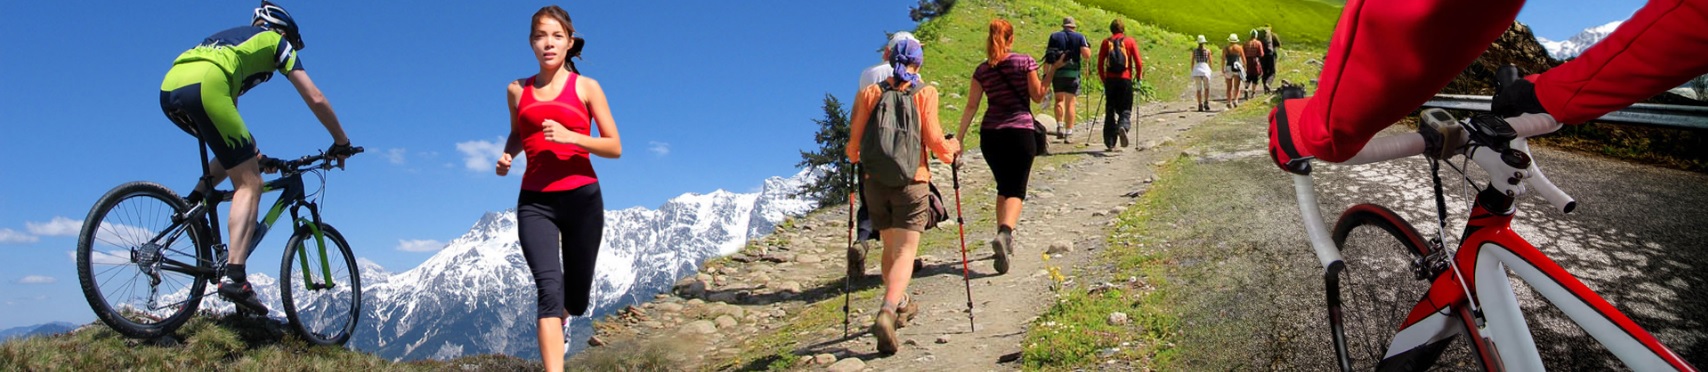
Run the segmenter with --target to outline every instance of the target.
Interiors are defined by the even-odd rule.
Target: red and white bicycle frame
[[[1526,191],[1524,185],[1496,183],[1476,198],[1461,244],[1450,260],[1452,268],[1436,276],[1427,294],[1413,307],[1389,345],[1383,359],[1392,358],[1463,333],[1472,344],[1483,365],[1490,370],[1532,371],[1544,370],[1541,359],[1507,275],[1509,271],[1540,294],[1633,370],[1695,370],[1693,367],[1510,228],[1514,215],[1513,200]],[[1339,275],[1345,266],[1319,212],[1312,177],[1293,174],[1298,202],[1313,247],[1324,268],[1331,319],[1339,319]],[[1420,154],[1423,150],[1422,137],[1414,133],[1376,139],[1347,164],[1369,163]],[[1552,185],[1534,164],[1518,170],[1522,180],[1559,209],[1570,211],[1576,202]],[[1520,136],[1512,142],[1512,147],[1528,153],[1524,138],[1554,131],[1560,126],[1546,115],[1527,115],[1510,119]],[[1483,159],[1488,156],[1468,155],[1492,175],[1514,175],[1513,170]],[[1418,246],[1429,246],[1423,242],[1413,242]]]

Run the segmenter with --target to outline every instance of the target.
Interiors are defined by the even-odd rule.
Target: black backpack
[[[1111,52],[1105,56],[1105,68],[1106,72],[1116,74],[1124,73],[1129,68],[1126,50],[1124,47],[1124,36],[1123,38],[1111,39],[1109,42],[1113,44],[1111,48]]]
[[[888,80],[879,84],[882,93],[864,127],[861,145],[860,161],[870,178],[882,186],[897,187],[906,186],[911,183],[918,168],[924,151],[921,122],[913,97],[923,86],[915,84],[905,91],[895,89]]]

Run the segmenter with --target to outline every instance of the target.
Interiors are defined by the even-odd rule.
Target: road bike
[[[86,299],[100,320],[119,333],[132,338],[156,338],[171,334],[195,314],[202,301],[224,275],[228,252],[220,234],[218,206],[232,197],[230,190],[213,190],[206,165],[198,184],[207,184],[212,193],[183,197],[160,184],[142,181],[121,184],[103,195],[85,218],[79,237],[76,254],[79,281]],[[263,169],[277,169],[281,176],[264,184],[263,193],[280,192],[280,196],[257,224],[250,247],[252,253],[270,227],[289,209],[292,234],[285,245],[278,281],[284,316],[299,336],[317,345],[342,345],[349,340],[361,313],[361,280],[356,261],[344,236],[321,219],[319,203],[324,197],[326,174],[342,156],[363,152],[356,147],[343,154],[320,153],[290,161],[261,157]],[[302,175],[312,173],[320,177],[321,189],[307,194]],[[207,148],[203,142],[202,164],[207,164]]]
[[[1526,138],[1554,132],[1562,126],[1547,114],[1528,114],[1505,119],[1483,113],[1461,121],[1440,108],[1421,111],[1419,132],[1377,138],[1343,165],[1367,164],[1423,154],[1430,161],[1439,232],[1428,240],[1398,214],[1378,204],[1358,204],[1347,209],[1330,230],[1322,221],[1308,164],[1291,164],[1297,199],[1312,247],[1323,267],[1328,317],[1340,370],[1423,370],[1435,365],[1444,354],[1474,359],[1483,370],[1537,371],[1545,369],[1508,274],[1526,283],[1627,366],[1637,370],[1697,370],[1513,230],[1517,198],[1533,191],[1563,213],[1575,210],[1577,201],[1553,184],[1531,158]],[[1477,192],[1457,249],[1447,248],[1447,209],[1442,185],[1441,164],[1446,164]],[[1488,174],[1484,186],[1470,176],[1468,164],[1473,163]],[[1448,350],[1461,334],[1470,347]],[[1451,159],[1464,156],[1457,166]]]

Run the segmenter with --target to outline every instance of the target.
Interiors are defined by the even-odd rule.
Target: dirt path
[[[1072,277],[1076,268],[1088,266],[1103,247],[1114,217],[1131,204],[1134,191],[1143,191],[1153,176],[1153,164],[1180,153],[1174,137],[1215,113],[1190,112],[1190,104],[1149,104],[1140,108],[1134,147],[1120,152],[1103,153],[1101,144],[1082,146],[1088,126],[1082,124],[1071,139],[1076,145],[1052,144],[1053,158],[1068,157],[1066,164],[1037,167],[1031,182],[1031,192],[1015,236],[1018,245],[1009,274],[997,275],[992,265],[993,253],[989,245],[996,229],[989,216],[969,215],[967,221],[988,221],[982,224],[969,223],[967,235],[977,330],[972,332],[966,313],[966,290],[960,270],[959,253],[938,251],[924,261],[925,270],[916,274],[909,291],[921,305],[921,315],[898,334],[905,341],[900,353],[885,357],[875,353],[875,339],[862,330],[871,322],[872,309],[867,309],[856,317],[857,333],[846,339],[839,334],[811,339],[800,352],[805,355],[830,354],[840,357],[858,357],[872,370],[1015,370],[1027,327],[1056,299],[1048,266]],[[991,180],[981,156],[973,154],[963,177],[963,202],[968,209],[992,202]],[[1046,262],[1041,258],[1045,251],[1057,252]],[[855,304],[856,308],[874,308],[876,304]]]
[[[895,356],[877,355],[874,338],[866,331],[879,304],[871,296],[853,301],[852,334],[844,338],[840,324],[799,329],[815,308],[835,307],[835,323],[840,323],[847,207],[827,209],[801,218],[743,252],[707,264],[700,274],[678,283],[675,295],[661,295],[649,303],[622,311],[596,324],[598,342],[609,347],[591,347],[570,362],[627,364],[652,352],[674,369],[737,368],[768,368],[777,358],[731,363],[758,348],[784,349],[800,358],[795,368],[824,368],[854,370],[1019,370],[1018,359],[1026,329],[1056,299],[1047,267],[1054,267],[1069,278],[1078,276],[1075,268],[1088,267],[1103,247],[1114,219],[1153,178],[1155,164],[1180,154],[1178,135],[1222,111],[1194,112],[1192,102],[1142,104],[1136,115],[1132,147],[1106,154],[1097,135],[1088,138],[1089,123],[1079,125],[1069,145],[1056,138],[1050,145],[1052,155],[1038,158],[1021,223],[1015,234],[1017,248],[1009,274],[995,274],[989,241],[994,238],[993,181],[981,153],[972,150],[960,177],[977,331],[969,329],[958,242],[952,222],[926,235],[921,252],[922,269],[916,272],[909,291],[921,305],[921,314],[898,333],[905,343]],[[877,268],[881,247],[874,241],[866,271],[870,278],[856,282],[856,292],[880,287]],[[946,203],[955,203],[947,165],[933,164],[934,182],[943,190]],[[789,345],[754,345],[785,338]],[[1042,253],[1053,248],[1058,252],[1045,261]]]

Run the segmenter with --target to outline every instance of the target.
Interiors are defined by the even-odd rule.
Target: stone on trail
[[[1120,312],[1114,312],[1109,315],[1107,321],[1109,325],[1119,326],[1128,324],[1130,321],[1128,315],[1124,313]]]
[[[680,329],[680,333],[693,334],[711,334],[716,333],[716,326],[712,321],[706,320],[699,320],[683,325]]]
[[[703,281],[697,278],[685,278],[675,284],[674,289],[675,293],[686,298],[696,298],[704,296],[707,288],[705,281]]]
[[[865,369],[866,365],[862,360],[858,358],[851,357],[841,359],[828,367],[827,370],[834,372],[853,372]]]
[[[800,282],[790,281],[786,281],[777,286],[778,291],[793,294],[797,294],[802,292],[802,288]]]
[[[1046,253],[1051,255],[1058,254],[1068,253],[1073,251],[1073,243],[1070,241],[1057,241],[1059,242],[1052,243],[1047,250]]]
[[[796,257],[796,262],[807,264],[813,263],[817,263],[822,261],[822,259],[815,255],[803,254]]]
[[[816,355],[811,358],[812,364],[823,365],[829,365],[835,362],[837,358],[833,355],[828,353],[822,353]]]
[[[734,318],[728,315],[721,315],[714,320],[714,323],[718,329],[727,329],[736,326],[738,323]]]
[[[665,313],[673,313],[681,311],[683,309],[683,305],[675,303],[669,302],[662,302],[654,305],[654,308],[660,312]]]
[[[942,335],[937,338],[935,342],[938,344],[944,344],[948,343],[952,340],[951,339],[950,335]]]

